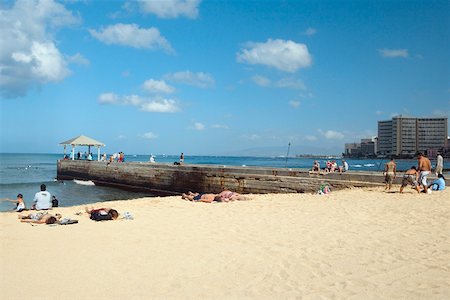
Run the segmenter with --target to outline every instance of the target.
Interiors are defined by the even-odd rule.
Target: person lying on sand
[[[220,202],[239,201],[247,200],[247,198],[240,194],[236,192],[228,191],[230,190],[225,190],[220,193],[215,197],[214,201]]]
[[[91,208],[85,207],[85,211],[90,214],[90,219],[94,220],[95,221],[112,220],[116,220],[118,218],[119,214],[116,209],[108,208],[104,208],[94,209],[92,206]]]
[[[21,222],[33,223],[40,224],[53,224],[59,222],[57,221],[61,219],[61,214],[57,214],[53,215],[46,212],[38,212],[40,213],[35,213],[27,215],[18,215],[18,219],[19,218]]]
[[[200,193],[195,193],[191,192],[185,193],[182,194],[182,199],[193,201],[203,202],[210,203],[214,201],[217,202],[226,202],[238,200],[247,200],[247,198],[238,193],[227,190],[225,190],[218,194]]]
[[[182,195],[182,199],[190,201],[199,202],[204,202],[209,203],[213,202],[216,196],[216,194],[202,193],[194,193],[189,191],[188,193],[183,193]]]

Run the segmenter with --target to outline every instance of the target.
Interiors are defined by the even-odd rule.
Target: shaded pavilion
[[[67,144],[72,146],[71,153],[71,159],[74,160],[75,158],[75,147],[78,146],[87,146],[88,148],[88,153],[90,153],[91,146],[92,147],[96,147],[97,149],[97,158],[98,162],[100,159],[100,147],[104,147],[106,145],[103,143],[86,136],[82,135],[79,136],[71,139],[60,143],[58,144],[64,146],[64,156],[66,152],[66,148]]]

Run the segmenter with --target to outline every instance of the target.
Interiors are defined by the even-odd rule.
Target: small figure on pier
[[[183,164],[184,160],[184,153],[181,153],[179,162],[181,163],[179,164]]]

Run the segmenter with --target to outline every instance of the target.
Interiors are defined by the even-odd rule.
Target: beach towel
[[[67,218],[66,218],[62,219],[62,220],[58,222],[58,224],[63,225],[67,225],[74,224],[78,223],[78,220],[71,219]]]

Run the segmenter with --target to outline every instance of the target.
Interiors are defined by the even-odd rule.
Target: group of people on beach
[[[340,173],[345,172],[349,170],[349,166],[347,162],[348,161],[342,160],[342,164],[340,167],[337,163],[336,160],[329,160],[326,162],[326,166],[322,170],[326,173],[331,173],[338,172]],[[320,173],[321,171],[320,163],[318,160],[314,160],[311,172],[315,172]]]
[[[42,184],[40,187],[40,191],[36,193],[31,205],[30,210],[47,210],[59,206],[59,202],[56,196],[52,196],[46,189],[46,185]],[[11,199],[7,198],[1,200],[4,201],[8,201],[16,204],[14,211],[21,212],[25,210],[28,210],[25,203],[23,198],[23,194],[19,193],[16,200]]]
[[[78,221],[66,218],[62,219],[62,215],[58,213],[52,214],[48,212],[53,209],[59,206],[59,202],[57,198],[47,191],[45,184],[41,184],[40,191],[36,193],[32,202],[30,209],[37,212],[26,214],[19,214],[18,218],[21,222],[37,224],[55,224],[55,223],[63,225],[78,223]],[[120,214],[115,209],[107,208],[86,208],[85,211],[90,215],[90,219],[95,221],[112,220],[116,220]],[[16,203],[15,211],[20,213],[28,210],[27,208],[22,194],[18,194],[16,200],[7,198],[1,200]]]
[[[408,170],[407,170],[403,176],[400,191],[401,194],[407,185],[411,185],[419,194],[422,190],[425,193],[431,193],[431,191],[439,191],[445,189],[445,178],[443,174],[443,159],[439,152],[438,154],[437,161],[435,168],[437,179],[428,184],[427,179],[432,170],[432,166],[430,160],[422,153],[418,153],[418,166],[413,166]],[[393,157],[385,166],[384,172],[385,180],[385,190],[391,191],[390,190],[397,175],[397,167]]]
[[[240,201],[244,200],[248,200],[248,198],[236,192],[234,192],[227,190],[225,190],[220,193],[216,194],[212,193],[195,193],[188,191],[190,192],[184,193],[182,195],[182,199],[195,202],[204,202],[208,203],[217,202],[227,202],[240,200]]]

